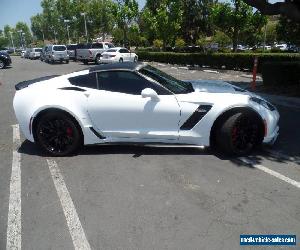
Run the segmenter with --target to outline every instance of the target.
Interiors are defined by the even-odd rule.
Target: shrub
[[[151,52],[139,51],[138,54],[140,60],[154,61],[158,62],[175,64],[188,65],[193,65],[206,66],[221,69],[224,65],[226,69],[242,70],[246,69],[251,70],[253,67],[255,57],[258,57],[258,72],[261,72],[261,66],[266,62],[275,62],[296,61],[300,61],[300,55],[289,53],[284,54],[278,53],[279,54],[269,53],[264,54],[252,53],[214,53],[210,54],[200,53],[185,53],[163,52]]]
[[[265,85],[276,85],[278,86],[298,84],[300,85],[300,61],[294,62],[290,62],[284,61],[282,62],[267,62],[262,65],[262,73],[263,81]]]
[[[179,48],[181,48],[185,46],[185,41],[181,38],[177,38],[175,42],[175,46]]]
[[[153,42],[153,46],[156,48],[162,48],[163,46],[163,41],[158,39],[155,39]]]

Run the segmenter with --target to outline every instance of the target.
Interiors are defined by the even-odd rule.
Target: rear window
[[[64,46],[53,46],[53,50],[56,51],[65,51],[66,49],[66,47]]]
[[[82,75],[81,75],[74,77],[69,78],[69,82],[73,85],[81,87],[91,88],[93,89],[97,89],[97,86],[96,73],[88,73],[90,74]]]
[[[67,45],[67,49],[70,50],[75,50],[77,47],[77,45]]]
[[[35,52],[42,52],[42,49],[35,49]]]

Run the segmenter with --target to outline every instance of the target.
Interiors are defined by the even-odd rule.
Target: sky
[[[4,30],[3,29],[4,25],[9,24],[7,25],[14,26],[19,21],[23,21],[27,23],[30,28],[30,17],[38,13],[42,13],[42,9],[40,5],[41,0],[0,0],[0,9],[1,13],[0,24],[0,29]],[[139,4],[139,7],[142,8],[145,4],[146,0],[137,0]],[[272,0],[269,2],[273,2],[277,0]]]
[[[23,21],[27,23],[30,28],[30,17],[38,13],[42,13],[42,9],[40,5],[41,0],[0,0],[0,9],[1,13],[0,22],[0,29],[4,30],[3,29],[6,24],[13,26],[19,21]],[[145,0],[137,0],[139,4],[140,8],[142,8],[145,4]]]

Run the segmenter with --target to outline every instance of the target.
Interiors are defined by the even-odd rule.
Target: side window
[[[88,73],[90,74],[76,76],[74,77],[69,78],[69,82],[73,85],[81,87],[91,88],[93,89],[97,89],[97,86],[96,73]]]
[[[147,88],[151,88],[155,90],[159,95],[167,95],[171,93],[159,85],[153,84],[142,77],[133,72],[123,71],[109,71],[105,72],[101,72],[96,75],[98,75],[99,89],[114,92],[118,92],[128,94],[136,95],[140,95],[143,89]]]
[[[94,43],[96,44],[92,44],[92,48],[102,49],[103,48],[103,44],[101,43]]]
[[[126,49],[120,49],[120,51],[118,52],[123,53],[128,53],[130,52]]]

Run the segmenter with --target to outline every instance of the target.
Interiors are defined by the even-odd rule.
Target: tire
[[[83,63],[84,65],[88,65],[88,61],[86,60],[84,60]]]
[[[0,59],[0,69],[4,69],[6,66],[5,62],[4,61]]]
[[[137,55],[135,58],[134,56],[134,63],[137,63],[138,61]]]
[[[100,63],[101,65],[101,55],[97,55],[95,61],[95,63],[99,65]]]
[[[256,148],[257,146],[262,144],[263,137],[261,134],[260,126],[260,122],[259,118],[255,115],[249,112],[238,112],[225,119],[221,122],[217,128],[216,133],[216,138],[215,138],[217,149],[222,153],[229,155],[243,156],[248,154]]]
[[[43,151],[49,155],[54,156],[65,156],[73,154],[82,146],[83,138],[82,133],[80,127],[74,118],[62,112],[50,112],[40,117],[36,124],[34,134],[36,143],[40,146]]]
[[[69,64],[69,60],[66,60],[66,64]]]
[[[123,63],[123,58],[120,58],[119,61],[121,63]]]

